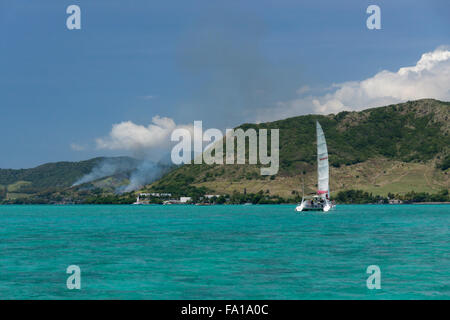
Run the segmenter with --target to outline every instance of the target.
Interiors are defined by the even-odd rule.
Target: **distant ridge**
[[[98,157],[89,160],[74,162],[57,162],[44,164],[31,169],[0,169],[0,200],[5,199],[9,193],[9,197],[15,198],[27,197],[37,193],[50,192],[71,187],[76,181],[92,171],[97,166],[106,161],[124,169],[117,172],[125,175],[137,166],[139,161],[129,157]]]
[[[355,189],[385,196],[391,193],[405,194],[412,191],[419,192],[438,193],[449,188],[450,148],[450,103],[431,99],[423,99],[355,112],[343,112],[327,115],[305,115],[272,122],[257,124],[244,124],[238,127],[243,129],[280,128],[280,170],[276,176],[261,176],[257,165],[184,165],[170,171],[170,165],[163,170],[167,172],[160,180],[144,187],[141,191],[169,192],[175,196],[186,195],[201,196],[205,194],[259,193],[293,199],[301,193],[301,180],[305,181],[306,192],[316,191],[315,120],[319,121],[325,133],[328,146],[330,166],[330,188],[332,195],[340,191]],[[47,163],[31,169],[0,169],[0,203],[121,203],[130,203],[134,201],[134,193],[117,196],[117,188],[128,184],[131,173],[141,162],[129,157],[100,157],[84,161]],[[106,161],[121,169],[77,186],[72,185],[81,178]]]
[[[413,190],[418,191],[437,192],[448,187],[448,171],[450,160],[450,103],[431,99],[424,99],[415,101],[368,109],[356,112],[343,112],[327,115],[306,115],[260,124],[242,124],[239,128],[269,129],[280,128],[280,171],[276,177],[266,177],[259,175],[256,165],[185,165],[167,174],[159,180],[144,189],[165,192],[189,192],[189,188],[203,188],[214,194],[240,192],[260,192],[287,197],[299,191],[303,172],[308,191],[314,191],[316,178],[315,131],[315,120],[319,121],[325,133],[329,150],[329,159],[331,167],[331,192],[358,187],[363,190],[385,195],[390,192],[406,193]]]

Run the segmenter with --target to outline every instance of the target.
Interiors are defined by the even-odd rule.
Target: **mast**
[[[304,174],[302,174],[302,203],[304,200]]]
[[[329,200],[329,171],[328,154],[326,142],[324,134],[322,129],[318,121],[316,121],[317,146],[317,152],[318,174],[318,189],[317,193],[322,197],[327,197]]]

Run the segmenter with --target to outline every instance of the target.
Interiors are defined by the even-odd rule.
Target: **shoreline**
[[[414,203],[409,203],[411,204],[418,205],[433,204],[450,204],[450,202],[412,202]]]
[[[137,204],[129,203],[131,204],[109,203],[97,203],[99,204],[91,203],[27,203],[6,203],[4,204],[0,204],[0,206],[25,206],[29,205],[46,206],[87,206],[91,205],[98,206],[110,205],[119,206],[134,206],[138,207],[143,206],[196,206],[200,207],[209,206],[260,206],[293,205],[298,205],[298,203],[282,203],[254,204],[249,204],[245,203],[241,204],[208,204],[206,205],[190,203],[191,204],[166,204],[168,205],[152,203],[148,204]],[[399,203],[395,204],[383,203],[338,203],[335,205],[383,205],[387,206],[408,205],[450,205],[450,202],[411,202],[409,203]]]

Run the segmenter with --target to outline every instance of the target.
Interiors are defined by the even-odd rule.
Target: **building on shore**
[[[142,197],[159,197],[157,198],[166,197],[170,197],[173,195],[170,193],[140,193],[139,196]]]
[[[180,203],[185,203],[192,202],[192,197],[180,197]]]
[[[190,197],[180,197],[180,199],[179,200],[175,199],[170,199],[163,202],[163,205],[174,204],[187,204],[192,202],[192,198]]]
[[[151,202],[151,198],[153,197],[162,198],[166,198],[162,203],[166,205],[169,204],[188,204],[193,203],[193,201],[192,197],[186,196],[182,196],[178,199],[171,199],[172,194],[170,193],[139,193],[136,200],[135,205],[144,204],[150,204]],[[207,194],[200,198],[202,200],[210,200],[215,198],[217,199],[222,196],[221,195],[217,195]]]
[[[215,197],[216,198],[218,198],[222,195],[210,195],[208,194],[203,196],[207,199],[211,199]]]

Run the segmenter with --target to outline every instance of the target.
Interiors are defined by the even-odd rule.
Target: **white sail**
[[[324,134],[322,129],[318,121],[316,121],[317,147],[318,176],[318,186],[317,195],[307,197],[303,196],[302,201],[295,209],[297,212],[310,211],[320,211],[327,212],[335,208],[334,202],[330,200],[329,181],[329,171],[328,154],[326,142]]]
[[[329,171],[328,154],[326,142],[324,134],[322,129],[318,121],[316,121],[317,145],[317,151],[318,173],[318,189],[317,193],[323,197],[327,197],[329,200]]]

